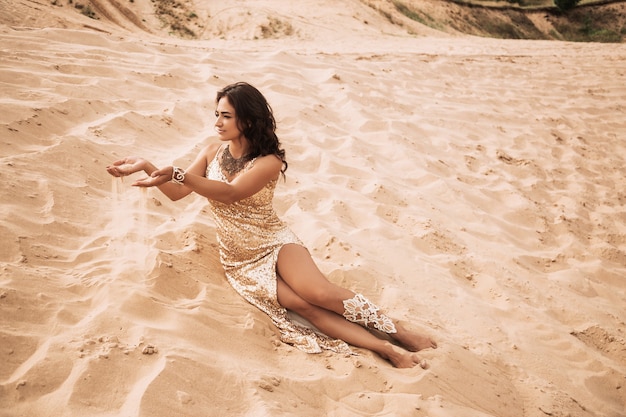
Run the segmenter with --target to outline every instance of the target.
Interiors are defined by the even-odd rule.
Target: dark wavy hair
[[[250,151],[246,158],[250,160],[260,156],[275,155],[281,159],[282,163],[281,172],[284,178],[288,165],[285,156],[285,151],[281,148],[281,144],[275,132],[276,124],[271,107],[260,91],[248,83],[238,82],[225,87],[217,93],[216,104],[224,97],[228,98],[229,103],[234,107],[239,129],[248,140],[250,144]]]

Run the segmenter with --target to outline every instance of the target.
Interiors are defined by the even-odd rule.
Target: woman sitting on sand
[[[221,142],[206,146],[186,170],[170,166],[160,169],[148,161],[137,157],[128,157],[115,162],[106,169],[113,176],[122,177],[142,170],[149,176],[132,184],[141,187],[157,187],[170,199],[176,201],[194,192],[208,199],[216,222],[221,261],[228,281],[245,299],[269,315],[280,331],[282,340],[310,353],[328,349],[337,352],[350,352],[346,343],[374,351],[397,367],[427,366],[414,352],[427,348],[435,348],[437,344],[427,337],[412,332],[381,312],[377,306],[363,296],[329,282],[317,267],[308,251],[290,229],[277,217],[272,205],[275,186],[287,168],[285,153],[275,132],[276,124],[271,108],[262,94],[248,83],[235,83],[217,92],[215,128]],[[324,335],[290,321],[287,310],[295,312],[313,324]],[[397,345],[375,335],[370,329],[386,333]]]

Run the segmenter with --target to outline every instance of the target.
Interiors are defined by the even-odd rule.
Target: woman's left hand
[[[138,180],[132,184],[133,186],[144,187],[151,187],[163,185],[172,179],[173,169],[172,165],[164,168],[155,171],[148,177]]]

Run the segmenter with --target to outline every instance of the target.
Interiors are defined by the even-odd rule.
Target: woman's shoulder
[[[207,145],[202,149],[201,154],[203,154],[206,158],[208,163],[209,162],[215,157],[215,156],[222,145],[223,144],[216,142],[214,142]]]
[[[267,154],[269,155],[259,156],[253,159],[249,165],[247,169],[254,169],[254,171],[270,180],[274,180],[278,178],[280,174],[282,167],[282,162],[280,158],[276,155],[272,154]]]
[[[205,152],[209,152],[216,153],[217,151],[223,144],[219,142],[212,142],[210,143],[204,147],[203,151]]]
[[[261,164],[269,168],[281,170],[282,166],[282,161],[278,155],[272,154],[267,155],[259,156],[254,159],[254,165]]]

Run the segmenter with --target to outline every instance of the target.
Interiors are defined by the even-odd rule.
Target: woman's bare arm
[[[154,173],[160,171],[154,164],[147,160],[137,157],[127,157],[117,161],[107,167],[107,171],[112,175],[118,177],[127,176],[140,171],[144,171],[149,177],[137,181],[132,185],[141,186],[157,186],[161,192],[174,201],[178,200],[187,196],[194,190],[190,187],[168,182],[171,178],[171,170],[169,179],[158,184],[156,183],[150,185],[144,184],[153,178]],[[219,143],[215,143],[204,148],[197,156],[194,161],[187,169],[188,175],[204,176],[209,161],[213,158],[219,147]]]
[[[267,155],[256,159],[253,166],[247,171],[241,174],[229,183],[207,179],[204,175],[205,170],[200,174],[192,169],[186,172],[184,184],[180,185],[169,182],[172,177],[173,167],[169,166],[152,172],[150,177],[136,182],[132,185],[144,187],[158,186],[162,191],[165,186],[170,194],[177,195],[176,191],[170,190],[177,187],[181,189],[181,194],[190,190],[211,200],[219,201],[228,204],[241,200],[257,193],[271,181],[276,180],[280,174],[282,166],[282,161],[274,155]]]

